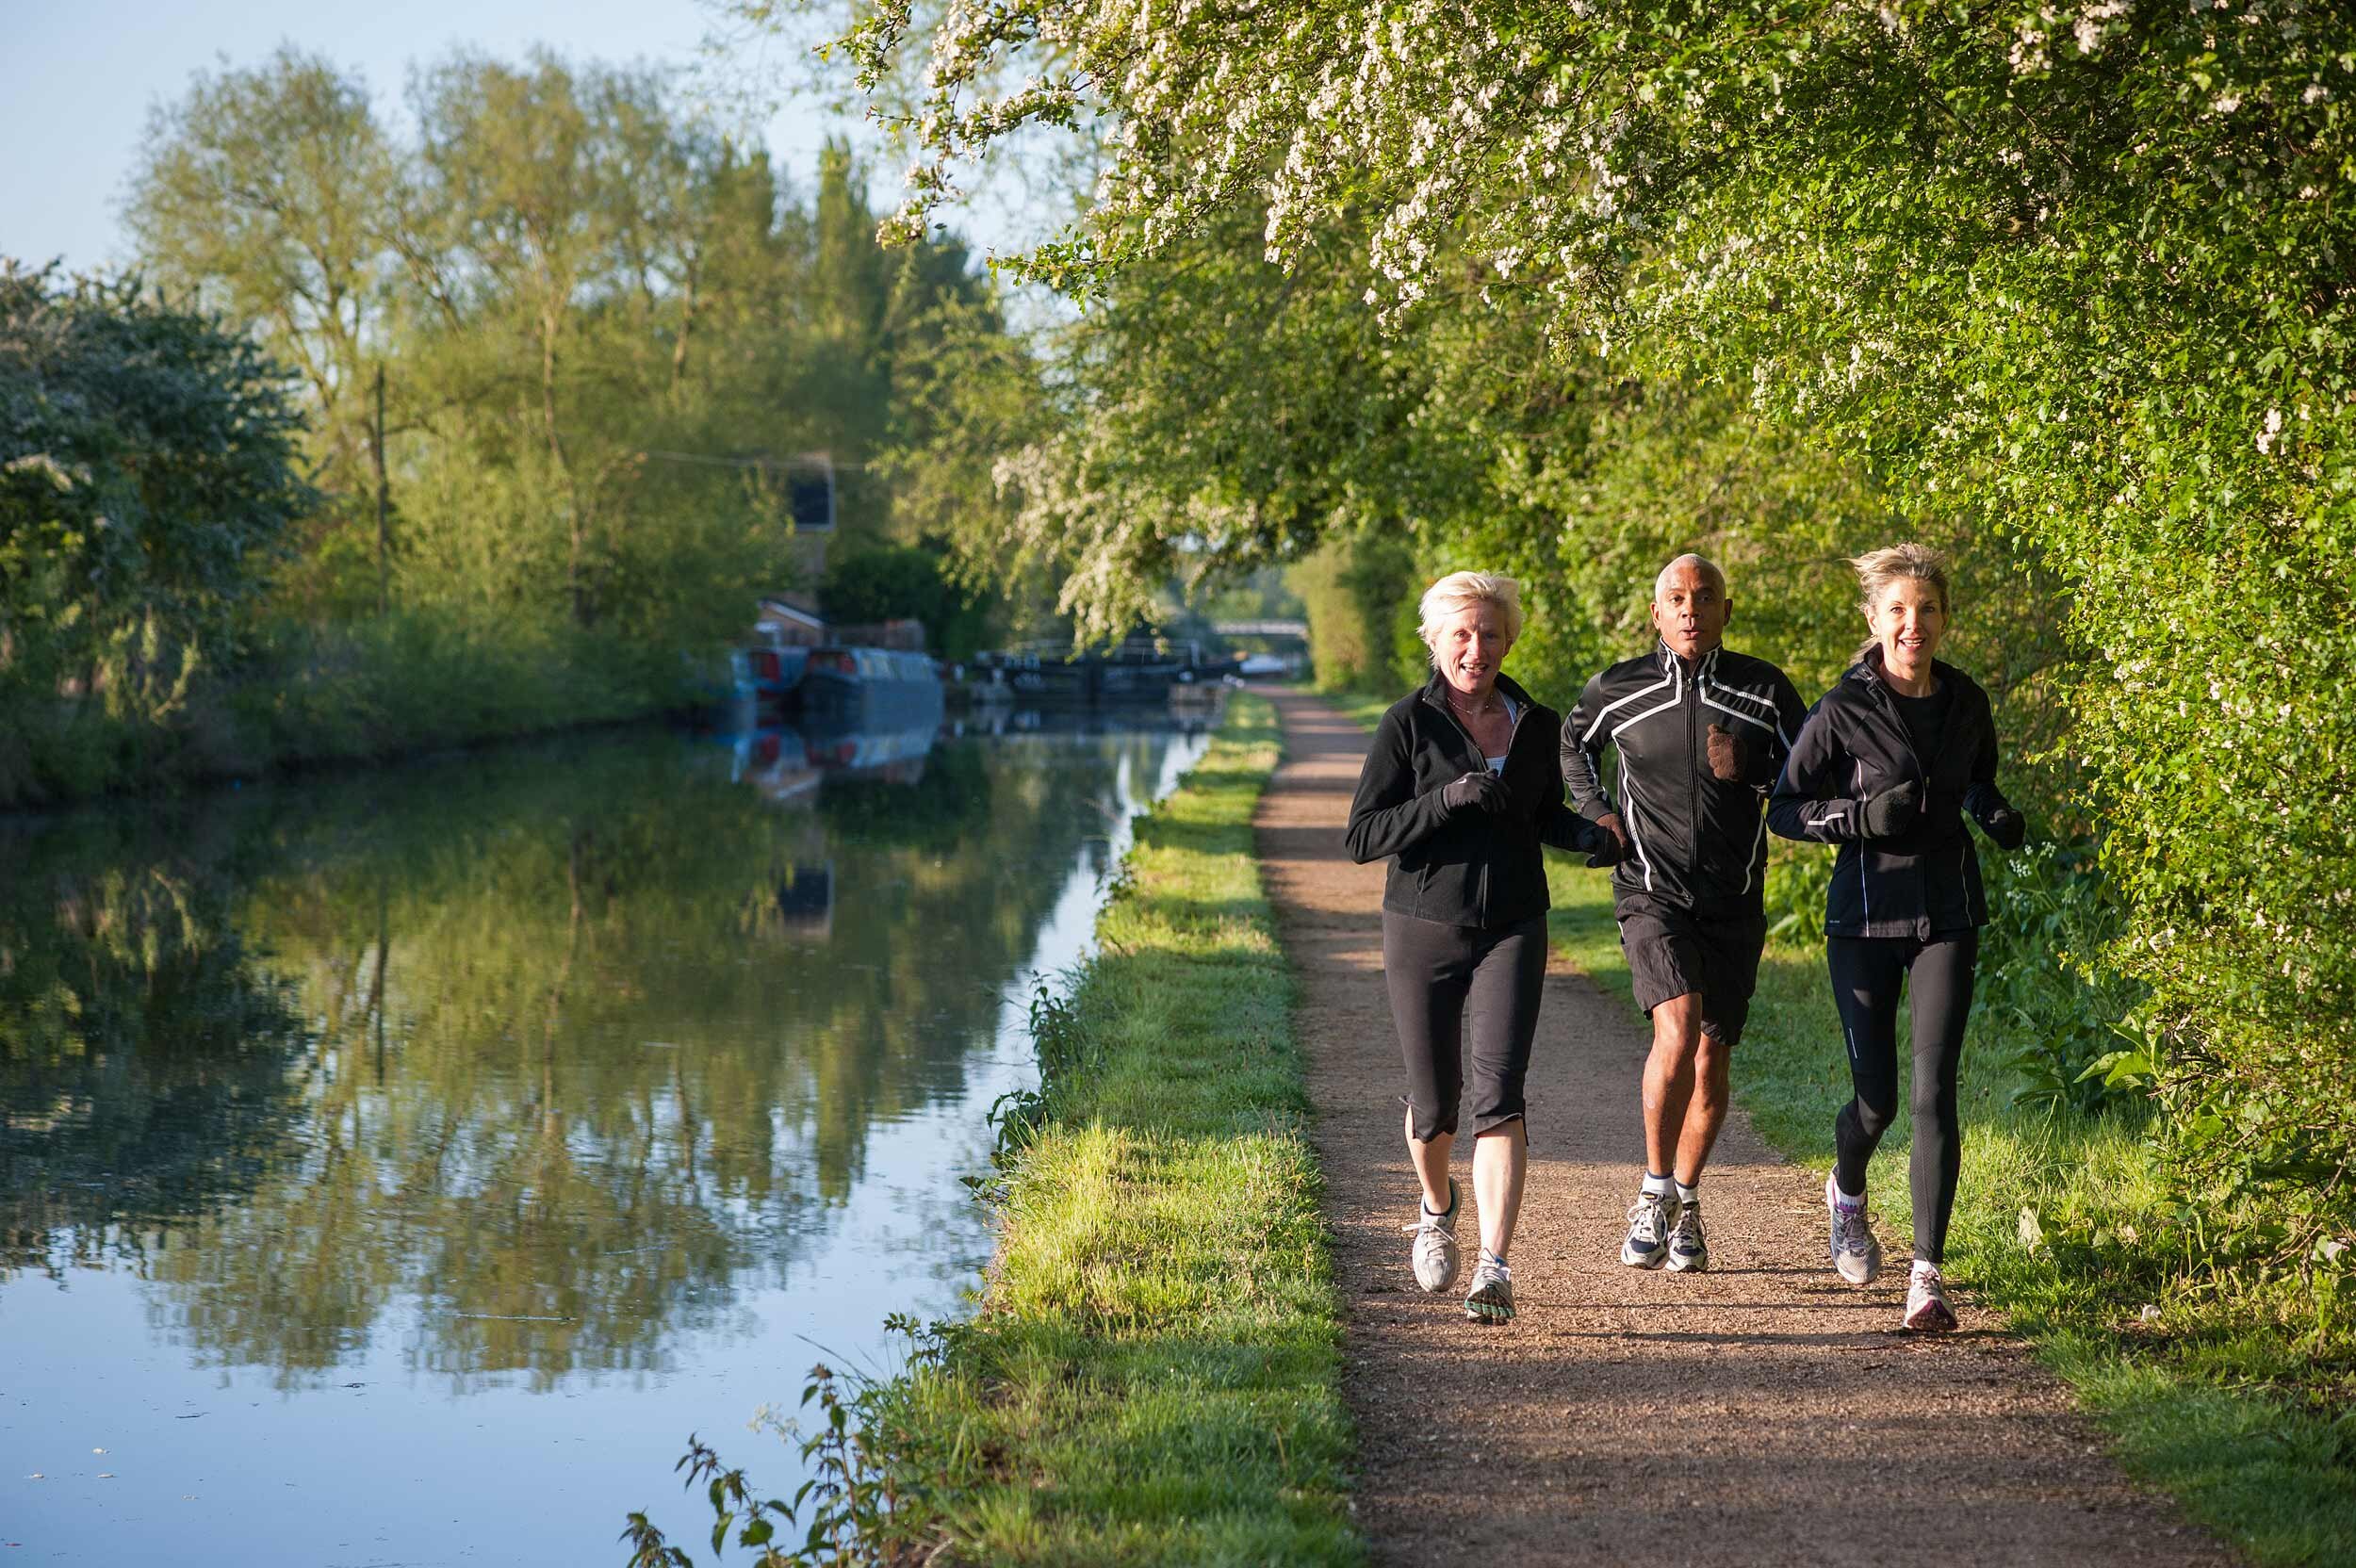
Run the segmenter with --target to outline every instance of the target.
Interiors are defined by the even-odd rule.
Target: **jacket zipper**
[[[1432,702],[1432,693],[1426,688],[1422,702],[1430,702],[1444,714],[1465,743],[1465,755],[1473,759],[1473,767],[1480,773],[1489,773],[1489,760],[1480,753],[1480,743],[1446,702]],[[1485,855],[1480,862],[1480,890],[1473,900],[1473,909],[1483,925],[1489,925],[1489,857]],[[1513,716],[1513,727],[1519,731],[1522,727],[1522,713],[1530,713],[1530,703],[1522,704],[1522,712]],[[1506,756],[1513,756],[1513,739],[1506,742]],[[1501,700],[1506,693],[1497,693]]]
[[[1870,683],[1878,710],[1889,727],[1895,731],[1905,753],[1913,763],[1921,797],[1920,812],[1928,810],[1930,789],[1929,772],[1908,725],[1895,708],[1895,694],[1888,688],[1886,678],[1876,675]],[[1918,870],[1917,877],[1921,890],[1918,929],[1928,931],[1931,916],[1928,878]],[[1941,756],[1953,741],[1952,725],[1941,725],[1939,748]],[[1971,913],[1968,886],[1963,889],[1967,917]],[[1860,877],[1868,874],[1868,862],[1860,858]],[[1930,857],[1926,850],[1918,858],[1926,867]],[[1870,841],[1859,846],[1869,856]],[[1953,716],[1952,698],[1949,717]],[[1870,921],[1870,900],[1867,906]]]
[[[1703,895],[1700,849],[1703,837],[1704,792],[1699,780],[1703,759],[1698,737],[1704,706],[1700,698],[1708,666],[1708,655],[1696,660],[1695,678],[1691,686],[1692,699],[1686,708],[1688,737],[1688,764],[1685,771],[1689,787],[1688,848],[1687,886],[1696,900]]]
[[[1488,772],[1487,760],[1474,737],[1444,702],[1432,704],[1440,710],[1462,737],[1478,771]],[[1483,926],[1487,923],[1491,867],[1494,857],[1484,857],[1481,862],[1477,901],[1477,912]],[[1504,755],[1509,762],[1520,725],[1534,704],[1525,701],[1513,716],[1509,730],[1508,747]],[[1424,700],[1431,702],[1431,694],[1427,689]],[[1504,782],[1499,769],[1499,783]],[[1507,700],[1500,691],[1500,700]]]

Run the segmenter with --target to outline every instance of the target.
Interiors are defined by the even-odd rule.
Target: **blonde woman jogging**
[[[1856,1092],[1835,1118],[1836,1166],[1826,1184],[1831,1261],[1843,1279],[1861,1286],[1878,1276],[1881,1250],[1864,1213],[1868,1162],[1896,1113],[1897,1013],[1902,987],[1907,994],[1913,1063],[1911,1182],[1915,1250],[1904,1323],[1908,1330],[1944,1331],[1956,1326],[1939,1270],[1961,1164],[1956,1084],[1987,902],[1967,816],[2002,848],[2017,848],[2026,837],[2023,820],[1996,787],[1999,749],[1988,696],[1967,675],[1933,656],[1949,629],[1953,604],[1946,564],[1934,550],[1905,543],[1854,560],[1871,638],[1851,668],[1809,712],[1769,806],[1769,824],[1781,836],[1840,844],[1825,912],[1828,965]]]
[[[1363,769],[1347,826],[1347,847],[1358,863],[1390,858],[1383,906],[1384,977],[1407,1074],[1405,1138],[1422,1193],[1410,1257],[1417,1286],[1435,1295],[1453,1286],[1461,1266],[1455,1233],[1462,1195],[1449,1168],[1468,1108],[1481,1250],[1464,1309],[1470,1319],[1496,1324],[1515,1315],[1509,1256],[1527,1166],[1524,1090],[1544,980],[1548,897],[1539,846],[1610,853],[1613,840],[1565,808],[1554,738],[1560,721],[1500,669],[1523,626],[1517,582],[1498,574],[1466,571],[1441,578],[1421,596],[1419,631],[1430,651],[1432,678],[1383,713]]]

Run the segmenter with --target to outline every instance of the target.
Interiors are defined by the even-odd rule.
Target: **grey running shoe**
[[[1472,1284],[1464,1303],[1466,1318],[1476,1322],[1503,1323],[1515,1316],[1510,1270],[1505,1264],[1484,1252],[1476,1267]]]
[[[1621,1262],[1629,1266],[1648,1269],[1660,1267],[1669,1258],[1668,1236],[1677,1224],[1679,1204],[1674,1193],[1655,1194],[1642,1194],[1628,1212],[1628,1232],[1621,1252]]]
[[[1909,1331],[1928,1332],[1952,1332],[1957,1326],[1957,1320],[1945,1297],[1941,1276],[1937,1266],[1917,1260],[1911,1272],[1904,1327]]]
[[[1432,1215],[1419,1198],[1417,1222],[1401,1228],[1415,1237],[1410,1250],[1413,1271],[1418,1287],[1431,1294],[1449,1290],[1458,1277],[1461,1265],[1460,1250],[1454,1233],[1462,1197],[1454,1178],[1449,1179],[1449,1207],[1444,1215]]]
[[[1693,1272],[1707,1271],[1709,1267],[1709,1252],[1697,1202],[1680,1202],[1680,1212],[1667,1247],[1667,1268],[1674,1272]]]
[[[1830,1216],[1830,1260],[1843,1280],[1859,1287],[1871,1283],[1877,1278],[1881,1265],[1881,1248],[1869,1224],[1862,1207],[1848,1210],[1839,1203],[1833,1177],[1828,1174],[1825,1188],[1825,1200]]]

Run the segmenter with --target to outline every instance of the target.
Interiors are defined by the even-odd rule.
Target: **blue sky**
[[[0,254],[36,263],[61,257],[70,269],[90,269],[126,260],[131,250],[119,221],[120,202],[152,105],[184,94],[193,73],[254,64],[285,41],[361,73],[389,122],[398,123],[408,66],[465,44],[509,58],[543,42],[572,57],[667,63],[702,70],[714,87],[742,79],[741,70],[714,73],[701,45],[716,24],[713,11],[694,0],[0,0]],[[806,189],[826,131],[862,131],[858,122],[830,119],[821,104],[790,99],[762,124],[768,146]],[[956,223],[980,245],[1008,245],[1023,225],[1012,203],[982,202]],[[875,192],[879,205],[895,199],[897,174],[887,169]],[[771,44],[768,64],[791,63],[783,46]]]

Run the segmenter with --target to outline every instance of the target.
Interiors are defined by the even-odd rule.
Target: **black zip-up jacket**
[[[1882,650],[1874,645],[1817,702],[1803,726],[1769,805],[1769,824],[1782,837],[1840,844],[1827,901],[1825,930],[1829,936],[1928,939],[1985,924],[1988,913],[1976,852],[1962,820],[1968,813],[1993,836],[2009,816],[2016,844],[2019,820],[1996,784],[1998,745],[1988,695],[1978,684],[1951,665],[1934,661],[1934,677],[1951,694],[1935,756],[1921,757],[1883,675]],[[1905,832],[1880,840],[1864,837],[1864,801],[1909,778],[1922,788],[1920,813]]]
[[[1498,930],[1541,913],[1550,906],[1540,846],[1585,852],[1607,841],[1609,834],[1566,808],[1553,741],[1559,716],[1501,674],[1496,688],[1518,707],[1501,774],[1507,806],[1497,814],[1477,805],[1451,812],[1440,798],[1443,787],[1468,773],[1489,771],[1471,735],[1448,710],[1437,674],[1428,685],[1398,701],[1383,715],[1362,770],[1346,829],[1346,846],[1359,864],[1391,857],[1383,907],[1399,914],[1455,925]]]
[[[1613,874],[1615,905],[1622,915],[1649,903],[1677,907],[1710,919],[1737,919],[1761,913],[1767,840],[1760,808],[1807,713],[1796,689],[1779,668],[1765,661],[1719,647],[1689,662],[1658,640],[1650,653],[1613,664],[1589,681],[1561,731],[1561,764],[1572,805],[1582,817],[1597,819],[1617,809],[1628,835],[1628,852]],[[1715,724],[1740,739],[1746,766],[1738,780],[1718,779],[1708,760],[1709,729]],[[1601,756],[1607,744],[1618,749],[1618,803],[1602,787]]]

